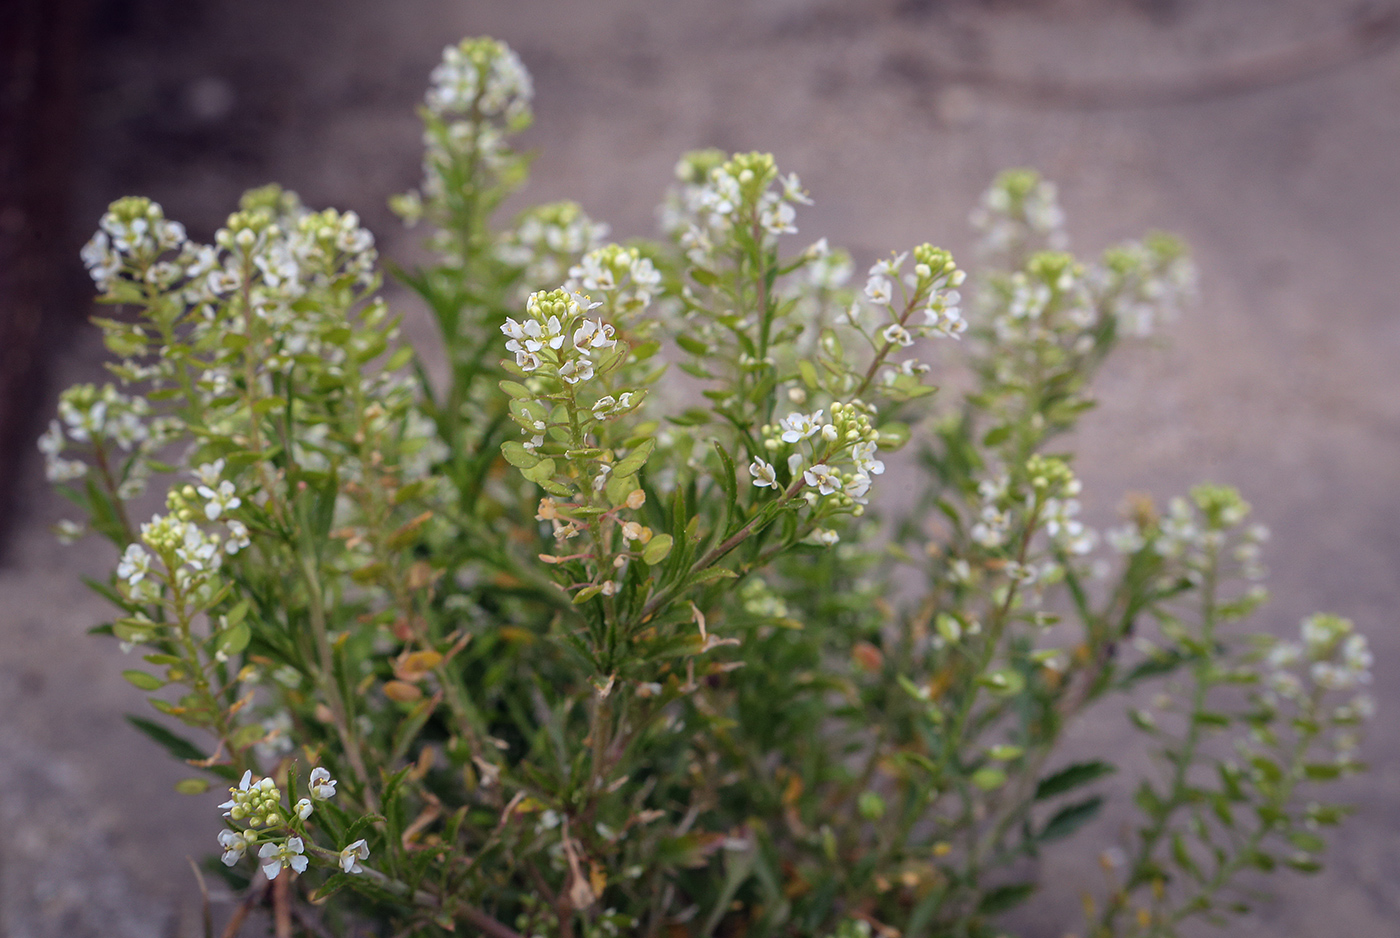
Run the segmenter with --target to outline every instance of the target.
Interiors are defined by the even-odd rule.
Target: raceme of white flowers
[[[283,793],[272,778],[254,779],[251,770],[245,772],[237,786],[229,789],[231,798],[219,806],[231,827],[219,833],[218,840],[223,852],[221,859],[226,866],[233,866],[243,857],[246,851],[259,844],[258,854],[264,874],[268,880],[276,879],[283,869],[289,868],[298,873],[304,873],[309,864],[303,839],[306,823],[313,814],[316,803],[335,797],[336,782],[325,768],[318,766],[313,769],[308,780],[309,798],[300,799],[289,811],[283,804]],[[369,858],[369,849],[364,839],[350,843],[340,851],[337,860],[343,872],[357,874],[365,872],[359,861]]]

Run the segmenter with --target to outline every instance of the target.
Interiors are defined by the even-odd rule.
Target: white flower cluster
[[[1141,242],[1129,242],[1106,251],[1102,263],[1091,270],[1089,276],[1092,288],[1106,311],[1115,318],[1119,333],[1140,338],[1152,335],[1159,323],[1173,321],[1196,293],[1196,271],[1180,242],[1166,235],[1153,234]]]
[[[529,103],[533,93],[531,78],[516,54],[502,42],[477,37],[446,48],[440,63],[434,70],[426,99],[423,174],[420,190],[391,198],[391,208],[412,226],[428,211],[441,229],[429,242],[449,263],[463,263],[471,248],[459,231],[446,230],[461,220],[464,198],[468,200],[482,180],[467,181],[469,175],[494,176],[505,182],[512,166],[524,167],[506,145],[506,135],[524,129],[532,119]]]
[[[533,95],[532,80],[517,54],[504,43],[488,38],[467,38],[457,45],[445,47],[440,64],[432,71],[425,102],[430,111],[440,116],[459,115],[478,117],[502,117],[511,122],[529,113],[529,103]]]
[[[532,207],[521,214],[512,230],[503,235],[495,250],[497,258],[503,263],[522,269],[522,299],[530,292],[560,283],[584,254],[599,247],[608,231],[607,224],[593,221],[576,202],[564,201]]]
[[[308,782],[309,799],[303,797],[289,813],[282,807],[282,793],[270,777],[254,781],[251,770],[245,771],[238,786],[229,788],[231,798],[219,806],[230,821],[244,829],[230,829],[220,832],[217,839],[224,850],[221,859],[226,866],[233,866],[261,839],[257,828],[286,829],[292,824],[292,814],[303,823],[314,811],[314,802],[334,798],[337,783],[323,766],[312,769]],[[297,835],[273,836],[258,851],[264,875],[273,881],[285,867],[302,874],[309,867],[303,840]],[[358,840],[343,849],[338,858],[339,865],[346,873],[360,873],[364,870],[357,861],[368,858],[369,851],[365,840]]]
[[[874,409],[857,400],[848,404],[832,403],[830,422],[824,419],[824,408],[810,413],[792,412],[775,424],[762,427],[765,448],[779,457],[786,452],[787,475],[794,480],[800,478],[806,488],[804,498],[815,507],[822,498],[833,496],[833,507],[850,510],[855,515],[863,513],[874,476],[884,473],[884,463],[878,457],[878,434],[870,423]],[[782,485],[776,467],[756,456],[748,467],[751,480],[756,487],[780,489]],[[835,543],[835,533],[829,532],[819,539],[825,543]]]
[[[1098,533],[1077,519],[1081,507],[1076,497],[1082,489],[1081,484],[1063,461],[1036,455],[1027,462],[1028,485],[1021,489],[1013,485],[1010,476],[1003,474],[982,480],[978,486],[980,505],[968,532],[972,541],[986,550],[995,551],[1010,546],[1017,535],[1017,525],[1027,523],[1034,513],[1034,523],[1043,531],[1052,549],[1076,557],[1090,553],[1098,541]],[[1052,582],[1062,571],[1054,556],[1005,562],[1003,572],[1010,578],[1024,584]],[[966,574],[956,578],[966,582]]]
[[[965,281],[965,273],[957,267],[949,253],[930,244],[921,244],[913,250],[914,264],[912,272],[905,274],[902,269],[910,254],[906,252],[878,261],[870,268],[860,297],[838,321],[857,329],[890,365],[881,372],[880,381],[886,392],[912,391],[929,367],[912,357],[896,362],[890,357],[912,346],[918,337],[959,338],[968,327],[960,310],[961,294],[957,288]],[[865,307],[876,308],[875,321],[867,331]]]
[[[612,244],[588,252],[578,263],[569,269],[569,279],[562,288],[577,293],[588,290],[588,295],[601,297],[601,304],[610,315],[623,316],[636,313],[648,306],[661,287],[661,275],[649,258],[642,256],[638,249]]]
[[[692,263],[708,268],[716,263],[716,246],[728,242],[735,227],[742,226],[770,242],[783,234],[797,233],[795,204],[812,204],[795,173],[781,178],[771,153],[736,154],[729,158],[717,150],[690,152],[677,164],[676,175],[682,186],[670,194],[659,211],[663,231],[678,239]]]
[[[325,341],[326,332],[344,324],[343,311],[300,303],[310,289],[344,284],[347,279],[362,288],[374,283],[377,255],[372,234],[362,227],[355,212],[307,212],[295,195],[272,185],[246,194],[240,211],[231,214],[211,246],[185,241],[183,227],[164,221],[161,206],[146,199],[130,198],[113,202],[98,233],[82,253],[99,285],[110,294],[122,278],[152,286],[170,300],[194,308],[194,342],[214,332],[247,334],[250,314],[272,329],[271,341],[258,345],[267,349],[271,370],[288,372],[299,355],[303,361],[328,360],[334,368],[346,355],[337,343]],[[236,370],[212,364],[195,382],[208,401],[231,394]],[[167,363],[144,364],[129,358],[115,370],[126,381],[169,379]],[[146,352],[146,334],[142,326],[109,328],[109,343],[115,339],[127,356]],[[151,226],[167,233],[163,238],[148,234]],[[165,252],[180,250],[173,258]]]
[[[1074,498],[1051,498],[1046,501],[1043,512],[1046,533],[1057,547],[1072,555],[1085,555],[1092,551],[1098,540],[1098,533],[1074,517],[1080,510],[1080,503]],[[1079,492],[1080,483],[1076,478],[1072,484],[1072,494]]]
[[[156,264],[157,258],[168,251],[188,249],[185,228],[178,222],[165,219],[162,206],[147,199],[133,197],[113,203],[101,219],[99,229],[81,250],[80,255],[96,285],[104,293],[109,291],[123,272],[139,270],[147,282],[162,286],[179,277],[178,268],[168,262]],[[193,251],[186,250],[186,255],[197,253],[197,245]]]
[[[1063,250],[1067,245],[1067,237],[1064,231],[1064,214],[1058,203],[1056,186],[1031,170],[1011,170],[1001,174],[984,194],[980,205],[971,213],[970,222],[982,235],[981,250],[991,256],[1009,258],[1017,266],[1021,256],[1040,249]]]
[[[577,385],[592,378],[595,374],[594,353],[614,349],[617,344],[614,328],[600,319],[590,321],[586,314],[600,304],[592,302],[588,296],[561,290],[547,292],[540,291],[532,294],[527,301],[527,315],[522,323],[508,317],[500,329],[508,338],[506,348],[515,355],[515,364],[523,371],[555,376],[570,385]]]
[[[880,333],[885,341],[903,347],[911,346],[916,336],[959,337],[968,327],[960,312],[961,295],[957,289],[965,280],[965,272],[955,266],[950,255],[929,245],[921,245],[915,252],[915,265],[912,273],[901,276],[902,267],[908,257],[908,251],[876,262],[869,270],[863,296],[870,305],[886,308],[891,322]],[[924,317],[921,323],[909,323],[908,308],[916,308]],[[859,314],[854,308],[848,317],[854,322],[858,320]],[[898,301],[896,297],[896,283],[900,284]]]
[[[987,549],[995,549],[1004,545],[1008,538],[1013,519],[1011,508],[1006,504],[1009,485],[1009,477],[1003,475],[981,481],[978,488],[982,503],[978,516],[969,533],[974,542]]]
[[[1328,614],[1316,614],[1302,621],[1300,628],[1300,642],[1275,640],[1265,655],[1264,701],[1272,707],[1285,700],[1294,703],[1306,714],[1314,712],[1328,692],[1349,692],[1353,695],[1344,703],[1331,708],[1330,720],[1336,731],[1332,741],[1338,765],[1347,768],[1353,766],[1359,739],[1356,727],[1375,714],[1375,699],[1361,689],[1372,682],[1373,656],[1364,635],[1359,634],[1350,620]]]
[[[1097,324],[1099,315],[1083,271],[1067,254],[1041,254],[1033,258],[1026,271],[1018,271],[1010,277],[1010,299],[992,321],[997,341],[1010,350],[1025,346],[1042,345],[1059,346],[1081,356],[1093,349],[1093,338],[1086,333]]]
[[[807,263],[805,274],[810,287],[820,290],[833,290],[841,288],[847,283],[854,272],[854,265],[848,252],[841,250],[832,250],[829,245],[827,239],[823,237],[808,247],[803,255]]]
[[[125,583],[131,595],[140,600],[154,600],[160,591],[152,577],[153,551],[166,567],[174,583],[184,588],[205,587],[220,567],[224,556],[232,556],[250,545],[250,532],[244,523],[227,515],[243,503],[231,481],[221,478],[223,460],[200,467],[193,473],[200,484],[170,492],[167,498],[170,514],[154,516],[140,528],[140,542],[128,544],[117,567],[117,577]],[[222,532],[205,530],[196,519],[221,522]]]
[[[168,417],[152,416],[149,403],[143,396],[123,394],[110,384],[100,387],[85,383],[71,387],[60,396],[58,416],[36,443],[44,455],[46,476],[51,483],[67,482],[87,476],[90,461],[103,467],[104,481],[114,484],[118,498],[132,498],[144,491],[151,472],[150,457],[179,434],[178,422]],[[109,446],[133,453],[132,458],[116,458]],[[63,454],[72,450],[87,459],[66,458]]]

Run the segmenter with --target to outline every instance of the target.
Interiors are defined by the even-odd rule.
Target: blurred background
[[[442,48],[466,35],[491,34],[517,49],[536,81],[535,178],[518,204],[572,197],[620,238],[654,233],[653,211],[681,151],[704,146],[774,151],[784,171],[797,171],[817,203],[798,218],[804,240],[825,236],[863,261],[928,239],[972,259],[967,213],[998,169],[1031,165],[1059,183],[1074,249],[1085,254],[1157,227],[1191,243],[1201,269],[1201,302],[1159,344],[1129,349],[1101,376],[1100,403],[1076,438],[1090,519],[1109,524],[1125,492],[1149,492],[1161,502],[1201,480],[1237,484],[1275,534],[1266,551],[1275,599],[1256,621],[1281,634],[1317,608],[1353,617],[1372,641],[1380,711],[1363,754],[1374,768],[1347,786],[1359,813],[1336,837],[1323,875],[1273,880],[1277,898],[1230,935],[1393,937],[1400,911],[1400,653],[1400,262],[1400,12],[1330,0],[614,0],[483,3],[448,0],[5,0],[0,9],[0,704],[0,937],[140,938],[199,934],[199,896],[190,864],[215,850],[215,797],[174,794],[183,770],[121,720],[146,705],[123,679],[116,643],[84,636],[108,611],[78,585],[80,575],[106,578],[116,555],[95,540],[61,548],[48,531],[66,507],[48,488],[34,444],[67,383],[102,379],[90,287],[77,255],[108,201],[126,194],[149,195],[206,241],[245,189],[276,180],[314,206],[358,210],[390,259],[413,260],[420,234],[402,230],[384,201],[417,181],[421,134],[414,110]],[[1100,886],[1095,856],[1116,837],[1124,817],[1110,814],[1045,864],[1046,890],[1016,923],[1029,938],[1060,938],[1079,929],[1079,892]],[[1113,711],[1075,729],[1079,741],[1137,743]],[[424,313],[391,287],[415,337],[428,337]]]

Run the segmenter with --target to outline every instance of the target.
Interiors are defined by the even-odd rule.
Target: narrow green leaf
[[[1061,839],[1070,835],[1094,818],[1102,808],[1103,798],[1098,795],[1086,800],[1069,805],[1054,814],[1036,838],[1043,843]]]
[[[982,897],[977,910],[980,914],[987,915],[997,914],[1008,910],[1018,905],[1030,896],[1036,890],[1036,884],[1031,882],[1023,882],[1004,885],[991,890]]]
[[[175,758],[183,761],[190,760],[203,760],[206,755],[193,744],[153,721],[139,717],[129,715],[125,718],[131,725],[168,751]]]
[[[1106,762],[1095,760],[1070,765],[1044,778],[1038,783],[1034,797],[1038,800],[1047,799],[1115,773],[1116,767]]]
[[[144,691],[153,691],[165,686],[165,681],[141,670],[124,670],[121,675],[130,683]]]

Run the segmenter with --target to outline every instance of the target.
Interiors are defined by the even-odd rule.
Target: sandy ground
[[[969,254],[968,208],[998,168],[1033,165],[1059,182],[1076,248],[1088,252],[1157,226],[1191,242],[1201,267],[1202,301],[1162,347],[1134,350],[1112,365],[1099,384],[1103,404],[1078,436],[1089,501],[1102,521],[1129,489],[1169,496],[1202,479],[1237,483],[1275,534],[1267,553],[1275,596],[1260,622],[1281,632],[1317,608],[1352,616],[1371,636],[1380,709],[1366,752],[1374,771],[1347,786],[1360,812],[1335,840],[1324,875],[1275,881],[1279,898],[1230,931],[1233,936],[1396,935],[1400,802],[1400,648],[1400,367],[1400,264],[1391,263],[1400,235],[1400,53],[1382,53],[1322,72],[1245,88],[1232,64],[1345,33],[1351,8],[1326,0],[1004,3],[832,0],[517,2],[215,2],[188,6],[134,0],[106,3],[78,214],[95,221],[106,201],[132,191],[152,195],[205,239],[244,188],[277,179],[311,203],[358,209],[390,256],[409,257],[415,246],[383,208],[385,196],[415,182],[420,143],[412,108],[443,45],[469,34],[493,34],[517,48],[537,80],[537,122],[528,139],[541,150],[529,199],[575,198],[621,236],[652,233],[651,211],[681,150],[702,146],[772,150],[818,200],[801,218],[803,239],[825,235],[865,259],[927,239]],[[45,530],[65,509],[46,489],[37,458],[25,479],[23,523],[0,580],[0,936],[11,938],[139,938],[197,934],[198,898],[186,858],[211,852],[217,826],[212,797],[186,798],[171,791],[184,772],[125,725],[120,714],[146,706],[119,676],[123,658],[112,644],[83,635],[106,611],[78,585],[78,574],[104,576],[114,558],[98,544],[59,548]],[[1078,929],[1078,890],[1096,882],[1092,855],[1114,835],[1110,819],[1046,868],[1047,895],[1019,922],[1033,938],[1055,938]],[[60,362],[61,383],[97,375],[101,349],[83,333]],[[1117,715],[1078,728],[1080,740],[1128,740]]]

